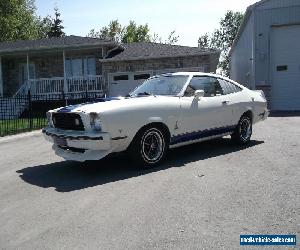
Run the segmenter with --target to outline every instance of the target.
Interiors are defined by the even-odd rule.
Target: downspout
[[[253,75],[252,80],[251,86],[253,90],[256,89],[256,71],[255,67],[256,59],[256,26],[256,11],[255,6],[252,11],[253,17],[253,27],[252,44],[252,77]]]
[[[3,83],[2,68],[2,58],[0,55],[0,97],[3,97]]]
[[[66,72],[65,59],[65,50],[63,50],[63,64],[64,78],[64,87],[63,89],[65,94],[69,93],[68,92],[68,89],[66,76]]]
[[[27,52],[26,57],[26,66],[27,80],[27,90],[31,90],[30,82],[30,78],[29,65],[29,55]]]

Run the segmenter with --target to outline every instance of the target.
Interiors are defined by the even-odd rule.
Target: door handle
[[[227,100],[223,101],[222,100],[222,104],[228,104],[230,102]]]

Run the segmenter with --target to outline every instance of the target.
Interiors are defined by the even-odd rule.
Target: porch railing
[[[54,78],[50,78],[30,79],[29,82],[29,88],[32,94],[57,94],[62,92],[64,88],[64,78],[62,77],[56,77]]]
[[[66,78],[66,86],[64,86],[64,77],[45,78],[33,79],[28,80],[26,91],[30,89],[31,93],[35,95],[46,94],[58,94],[64,92],[70,93],[93,92],[104,92],[104,84],[103,79],[101,75],[88,75],[90,76],[78,77],[70,77]],[[18,92],[24,92],[24,86],[22,86]]]
[[[73,93],[86,92],[84,91],[90,92],[99,91],[103,91],[103,85],[102,76],[96,75],[89,75],[91,76],[83,77],[73,77],[67,78],[68,92]]]

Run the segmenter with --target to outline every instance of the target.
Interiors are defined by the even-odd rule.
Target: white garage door
[[[290,26],[274,27],[271,31],[271,62],[270,60],[272,82],[271,89],[271,108],[274,110],[300,110],[300,25],[292,25]]]
[[[118,73],[112,73],[108,75],[109,83],[109,96],[113,97],[116,96],[125,96],[143,82],[150,77],[157,74],[168,73],[182,71],[204,72],[204,66],[200,66],[198,67],[180,68],[168,69],[156,70],[155,72],[151,71],[130,72]]]
[[[109,74],[109,96],[113,97],[116,96],[125,96],[143,82],[151,76],[152,76],[152,72],[150,71],[146,71],[148,72],[127,72],[121,73]]]

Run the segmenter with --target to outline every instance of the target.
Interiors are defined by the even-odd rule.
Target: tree
[[[170,44],[172,45],[177,43],[179,38],[179,36],[175,34],[175,30],[174,30],[169,33],[171,34],[169,34],[167,39],[163,41],[163,38],[161,37],[156,33],[154,33],[153,37],[151,39],[152,42],[156,42],[161,43]]]
[[[54,8],[55,14],[54,12],[55,16],[52,20],[51,26],[49,31],[48,31],[47,35],[49,38],[54,37],[61,37],[65,36],[65,33],[63,32],[64,26],[62,26],[62,20],[60,18],[61,15],[58,9],[59,8]]]
[[[198,47],[206,49],[210,47],[211,46],[210,42],[210,38],[208,33],[205,33],[205,34],[199,37],[198,42]]]
[[[87,36],[90,37],[99,38],[103,39],[112,40],[120,42],[122,38],[123,34],[123,29],[121,25],[118,21],[119,20],[112,20],[109,24],[108,26],[101,27],[99,31],[95,31],[95,29],[90,30],[90,31]]]
[[[35,5],[33,0],[12,0],[8,1],[0,1],[0,42],[5,41],[12,41],[20,39],[26,40],[27,39],[34,39],[39,37],[37,28],[38,20],[37,16],[35,14]]]
[[[141,42],[149,42],[150,40],[150,36],[149,34],[150,30],[147,24],[143,25],[137,25],[134,21],[130,21],[128,27],[127,25],[124,29],[124,33],[122,38],[122,42],[124,43]]]
[[[36,22],[37,38],[48,38],[48,33],[49,33],[52,26],[52,21],[50,16],[47,16],[43,18],[39,16],[38,18],[37,16]]]
[[[102,27],[97,31],[94,29],[90,30],[87,36],[90,37],[105,39],[112,40],[125,43],[140,42],[158,42],[163,43],[162,38],[158,36],[155,32],[152,38],[150,32],[149,26],[147,24],[143,25],[137,25],[134,21],[130,21],[128,25],[123,27],[117,20],[113,20],[106,26]],[[164,43],[173,44],[178,41],[179,36],[175,35],[175,31],[172,31],[164,42]]]
[[[220,61],[218,66],[221,70],[221,73],[229,77],[230,67],[230,61],[229,52],[235,38],[242,22],[244,15],[239,12],[227,11],[224,17],[225,18],[221,18],[219,28],[215,30],[211,35],[207,33],[199,37],[198,44],[199,47],[206,48],[219,49],[221,52],[221,56]]]

